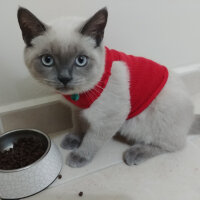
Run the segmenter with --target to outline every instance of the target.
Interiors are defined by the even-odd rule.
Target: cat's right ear
[[[96,47],[98,47],[103,39],[104,35],[104,30],[107,22],[108,14],[107,8],[106,7],[101,9],[92,16],[84,25],[81,30],[81,34],[86,35],[92,38],[96,41]]]
[[[32,39],[40,35],[46,31],[46,26],[34,15],[27,9],[20,7],[19,7],[17,15],[20,28],[22,32],[22,36],[27,46],[32,46],[31,43]]]

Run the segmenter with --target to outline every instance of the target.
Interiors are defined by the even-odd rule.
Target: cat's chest
[[[127,68],[124,62],[118,61],[115,62],[114,61],[112,65],[111,75],[106,86],[103,90],[95,91],[98,92],[96,93],[101,92],[99,96],[95,100],[92,98],[95,98],[93,92],[89,93],[87,93],[83,100],[81,95],[79,95],[78,99],[73,99],[73,96],[69,96],[67,100],[65,97],[62,97],[62,101],[66,104],[72,108],[81,109],[79,110],[91,109],[95,109],[99,111],[100,112],[104,112],[105,110],[109,110],[114,107],[115,109],[117,105],[118,106],[122,107],[125,103],[128,107],[130,107],[129,102],[130,98],[129,87],[129,73]],[[80,108],[79,103],[83,105],[83,107],[85,103],[85,108]],[[94,100],[91,104],[90,103],[91,100]]]

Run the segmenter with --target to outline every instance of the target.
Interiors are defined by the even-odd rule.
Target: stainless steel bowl
[[[62,165],[62,157],[57,147],[50,139],[47,135],[40,131],[32,129],[20,129],[18,130],[10,131],[0,136],[0,151],[3,151],[13,147],[14,142],[21,138],[28,137],[32,137],[32,136],[40,138],[43,144],[45,145],[46,149],[45,153],[37,160],[33,163],[29,165],[22,168],[11,170],[0,170],[0,198],[5,199],[17,199],[27,197],[39,192],[43,190],[51,184],[55,180],[59,173],[61,169]]]

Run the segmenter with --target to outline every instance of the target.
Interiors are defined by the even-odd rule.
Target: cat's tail
[[[194,121],[190,129],[189,134],[200,134],[200,114],[196,114],[195,117]]]

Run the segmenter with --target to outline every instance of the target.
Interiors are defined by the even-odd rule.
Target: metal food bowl
[[[47,135],[40,131],[32,129],[19,129],[21,130],[16,130],[8,132],[4,134],[0,135],[0,151],[8,150],[13,147],[14,142],[18,141],[21,138],[28,138],[33,136],[39,138],[45,147],[46,149],[45,153],[37,160],[33,163],[22,168],[10,170],[0,170],[0,199],[18,199],[30,196],[35,194],[43,190],[51,184],[57,177],[62,167],[62,157],[57,147],[50,139]]]

